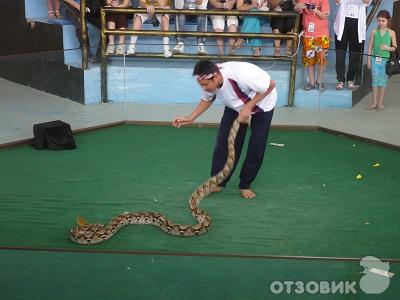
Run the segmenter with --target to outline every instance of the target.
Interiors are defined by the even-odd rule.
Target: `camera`
[[[315,4],[311,4],[305,3],[307,9],[309,10],[313,10],[317,7],[316,6]]]
[[[153,16],[152,20],[151,21],[151,25],[152,23],[153,27],[157,27],[161,24],[160,23],[156,16]]]

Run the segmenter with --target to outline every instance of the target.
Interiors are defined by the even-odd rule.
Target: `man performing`
[[[242,197],[248,199],[253,198],[257,195],[251,190],[251,184],[255,179],[263,161],[269,130],[277,97],[276,84],[269,74],[254,64],[243,62],[229,62],[217,64],[207,60],[202,60],[195,65],[193,73],[202,89],[202,97],[198,105],[189,116],[177,117],[173,122],[173,126],[178,128],[184,125],[192,123],[198,117],[209,108],[217,97],[224,103],[225,109],[220,124],[215,144],[212,161],[211,176],[217,174],[225,164],[227,157],[227,142],[230,129],[238,114],[241,125],[236,138],[235,145],[236,157],[232,174],[239,160],[246,134],[248,121],[251,116],[251,132],[246,157],[241,169],[239,186]],[[231,175],[213,191],[219,192],[230,179]]]

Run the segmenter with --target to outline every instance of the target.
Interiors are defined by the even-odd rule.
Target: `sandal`
[[[377,104],[373,105],[374,104],[370,104],[368,107],[368,110],[373,110],[377,109]]]
[[[252,56],[254,57],[258,57],[260,56],[261,48],[259,47],[254,47],[256,48],[252,48]]]
[[[377,110],[379,112],[383,112],[384,110],[384,106],[382,105],[378,107]]]
[[[344,82],[343,81],[339,81],[336,86],[336,90],[343,90],[344,86]]]
[[[280,48],[274,48],[274,56],[278,57],[282,55],[280,53]]]
[[[242,45],[244,41],[244,39],[239,38],[234,44],[234,48],[240,48]]]
[[[55,18],[61,18],[61,14],[59,10],[56,10],[55,13]]]
[[[348,81],[348,89],[352,91],[354,91],[358,88],[354,83],[353,81]]]
[[[305,91],[309,91],[315,89],[315,85],[313,85],[310,83],[308,83],[308,84],[304,86],[304,89]]]
[[[317,85],[318,89],[320,92],[324,92],[326,89],[325,85],[323,84],[325,83],[319,82],[316,81],[316,87]]]

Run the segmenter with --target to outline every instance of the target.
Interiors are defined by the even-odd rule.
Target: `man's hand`
[[[251,108],[247,107],[249,106],[244,106],[240,112],[239,113],[239,122],[242,123],[249,123],[251,116]]]
[[[173,126],[177,128],[179,128],[183,125],[187,125],[192,123],[194,121],[189,117],[177,117],[173,122]]]

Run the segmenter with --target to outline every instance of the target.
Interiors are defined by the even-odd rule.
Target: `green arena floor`
[[[146,298],[153,299],[287,299],[322,299],[318,295],[270,294],[268,282],[279,280],[360,280],[359,258],[369,255],[390,261],[393,276],[389,289],[378,298],[360,293],[356,295],[323,295],[333,299],[391,299],[400,293],[398,274],[400,256],[399,205],[400,152],[396,150],[318,131],[271,130],[269,142],[282,143],[285,147],[269,146],[262,169],[253,187],[257,194],[256,199],[246,200],[241,198],[237,188],[239,171],[235,173],[226,189],[203,200],[201,207],[209,213],[215,222],[211,231],[202,236],[191,238],[172,237],[154,227],[127,226],[104,244],[84,246],[74,244],[67,238],[77,216],[105,223],[117,214],[127,211],[159,211],[178,223],[194,223],[187,207],[189,196],[209,175],[212,148],[216,132],[216,128],[174,128],[166,126],[126,125],[74,135],[79,148],[71,151],[39,151],[27,146],[0,149],[1,178],[0,183],[0,278],[6,299],[106,299],[135,293],[134,299]],[[65,293],[59,294],[64,285]]]

